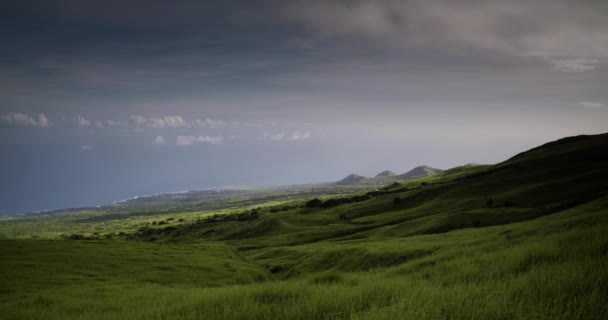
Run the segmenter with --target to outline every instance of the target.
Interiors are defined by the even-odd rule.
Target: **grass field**
[[[290,198],[274,198],[218,210],[165,213],[144,219],[169,222],[161,225],[142,220],[124,221],[113,216],[107,230],[83,233],[80,226],[52,216],[37,216],[41,239],[18,239],[5,231],[26,222],[3,221],[2,229],[10,236],[0,240],[0,314],[6,319],[608,319],[608,135],[566,139],[526,152],[495,166],[464,166],[423,178],[403,181],[381,189],[355,190]],[[65,240],[59,233],[85,234],[84,240]]]

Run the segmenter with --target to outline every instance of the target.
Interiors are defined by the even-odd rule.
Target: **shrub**
[[[343,275],[339,273],[334,271],[329,271],[317,275],[313,277],[310,281],[311,283],[322,284],[326,284],[339,283],[344,281]]]
[[[269,271],[274,274],[275,273],[281,272],[283,269],[283,267],[279,265],[276,265],[271,267],[270,266]]]
[[[491,198],[489,198],[486,202],[486,206],[488,207],[492,207],[494,204],[494,200]]]
[[[310,208],[315,207],[320,207],[322,205],[322,201],[320,199],[316,198],[311,200],[307,202],[306,202],[305,206]]]

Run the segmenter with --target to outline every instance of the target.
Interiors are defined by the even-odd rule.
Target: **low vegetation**
[[[462,166],[424,177],[391,183],[384,188],[290,195],[285,192],[248,198],[247,204],[222,208],[135,217],[127,212],[119,213],[132,220],[115,218],[103,229],[81,231],[81,224],[70,224],[71,219],[51,215],[35,217],[41,232],[33,234],[45,239],[17,239],[8,231],[0,242],[0,314],[6,319],[601,319],[608,317],[608,134],[557,141],[529,151],[494,166]],[[23,222],[5,220],[0,231]],[[104,222],[102,213],[94,216]]]

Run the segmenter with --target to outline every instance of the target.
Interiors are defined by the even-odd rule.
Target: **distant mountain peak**
[[[335,184],[347,185],[348,184],[354,184],[361,181],[362,180],[366,179],[365,177],[355,174],[350,174],[350,175],[339,181]]]
[[[443,172],[443,170],[435,168],[430,167],[426,165],[420,165],[405,173],[398,176],[396,177],[402,180],[412,179],[417,178],[424,177],[430,175],[432,175],[438,173]]]
[[[386,170],[376,175],[375,177],[386,177],[394,176],[398,175],[394,172],[389,170]]]

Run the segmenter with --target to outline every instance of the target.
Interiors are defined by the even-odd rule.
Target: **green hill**
[[[428,167],[430,166],[419,166],[403,174],[399,175],[389,170],[384,171],[371,178],[364,177],[356,174],[352,174],[335,183],[337,185],[348,186],[346,185],[354,186],[358,185],[372,187],[377,186],[381,186],[402,180],[406,180],[424,177],[440,173],[444,170]]]
[[[427,174],[388,184],[382,188],[352,189],[345,185],[331,185],[292,197],[285,189],[258,193],[258,203],[249,198],[239,207],[240,193],[231,195],[231,207],[215,214],[171,213],[161,220],[117,220],[129,225],[122,234],[115,227],[63,235],[63,240],[0,240],[0,284],[0,314],[9,319],[152,319],[513,319],[608,319],[608,134],[566,138],[526,151],[496,165],[467,165],[442,171],[419,166]],[[37,217],[49,230],[57,226],[56,216]],[[9,228],[15,221],[3,221],[3,228]],[[180,214],[188,218],[176,222]],[[69,230],[69,222],[60,226]]]
[[[422,165],[424,166],[419,166],[403,174],[396,176],[400,180],[406,180],[410,179],[423,177],[436,174],[441,172],[444,170],[428,167],[430,166]]]
[[[347,185],[356,184],[368,178],[356,174],[352,174],[337,182],[335,183],[338,185]]]
[[[379,177],[390,177],[398,175],[392,171],[388,170],[387,170],[380,173],[375,176],[376,178]]]

